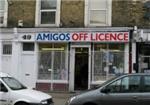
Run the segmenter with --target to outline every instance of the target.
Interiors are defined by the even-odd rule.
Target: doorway
[[[88,89],[88,73],[89,67],[88,69],[89,57],[89,48],[83,47],[85,48],[80,47],[82,48],[75,48],[75,64],[74,79],[75,77],[74,82],[74,89],[77,90],[84,90]]]

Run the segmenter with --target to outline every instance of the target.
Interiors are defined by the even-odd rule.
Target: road
[[[54,92],[50,93],[49,94],[53,97],[54,105],[65,105],[65,104],[70,97],[74,95],[73,93],[67,93],[59,92],[61,93],[57,92],[53,93]]]

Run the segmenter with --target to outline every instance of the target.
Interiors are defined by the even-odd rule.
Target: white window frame
[[[40,27],[38,26],[43,27],[59,27],[60,21],[60,8],[61,0],[57,0],[56,10],[51,9],[53,10],[41,10],[41,0],[36,0],[36,6],[35,19],[35,27]],[[41,24],[41,11],[56,11],[55,18],[55,24]]]
[[[105,9],[97,9],[98,10],[106,11],[106,24],[91,24],[90,21],[90,12],[92,9],[91,10],[90,7],[90,0],[85,0],[85,15],[84,13],[85,16],[84,21],[85,27],[91,27],[104,26],[111,26],[112,16],[112,0],[106,0],[107,2],[107,8]],[[95,9],[93,9],[93,10],[97,10]]]
[[[8,1],[6,0],[4,0],[5,2],[4,10],[0,10],[0,12],[4,12],[4,15],[3,24],[0,23],[0,27],[7,27],[7,23],[8,13]]]

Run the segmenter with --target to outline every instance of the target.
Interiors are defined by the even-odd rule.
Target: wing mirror
[[[112,89],[104,88],[101,90],[101,93],[105,93],[106,94],[110,92],[111,90]]]
[[[7,88],[3,87],[1,87],[1,91],[4,92],[8,92]]]

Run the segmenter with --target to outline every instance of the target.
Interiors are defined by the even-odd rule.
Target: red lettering
[[[116,35],[117,37],[116,33],[112,34],[114,33],[110,33],[110,40],[115,40],[116,42],[117,38]]]
[[[74,40],[78,40],[79,38],[78,34],[76,33],[75,32],[72,36],[73,41]]]
[[[119,33],[117,38],[119,39],[117,40],[121,40],[119,41],[124,40],[123,33]]]
[[[103,33],[99,33],[101,34],[97,34],[99,35],[98,40],[105,40],[105,35]]]
[[[129,34],[128,33],[124,33],[124,41],[128,41],[129,39]]]
[[[110,35],[111,34],[107,33],[105,35],[105,40],[110,40]]]

